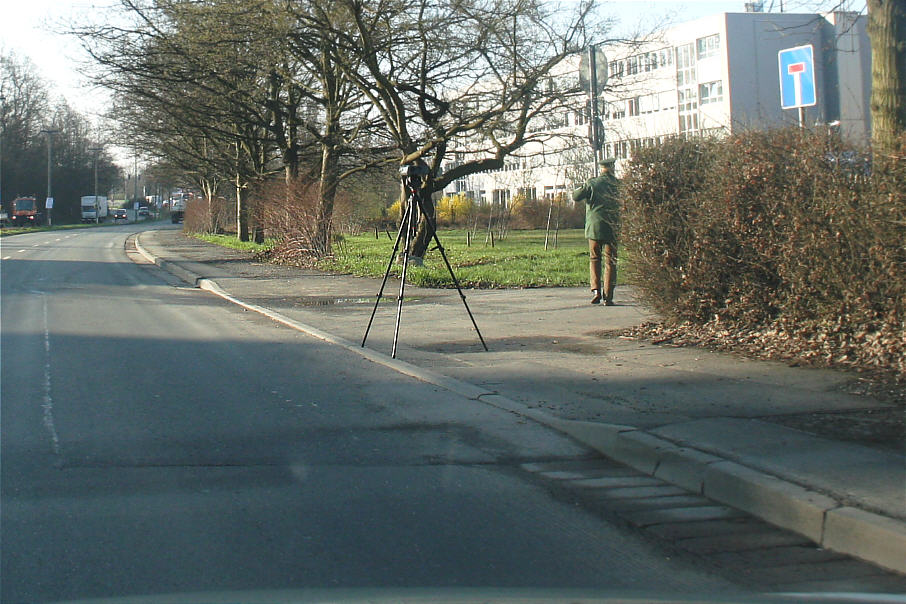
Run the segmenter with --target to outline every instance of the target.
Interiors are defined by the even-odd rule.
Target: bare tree
[[[344,159],[354,156],[363,157],[361,142],[370,131],[375,121],[369,115],[369,104],[359,88],[355,87],[337,60],[335,28],[341,25],[345,16],[333,1],[312,0],[293,3],[291,7],[292,28],[288,34],[290,53],[296,60],[297,70],[295,76],[298,90],[314,109],[301,124],[307,134],[321,147],[318,168],[318,203],[315,234],[311,245],[315,253],[323,255],[330,252],[333,215],[336,196],[341,181],[355,172]],[[353,64],[355,59],[349,58],[347,64]]]
[[[274,153],[279,154],[288,179],[298,173],[301,142],[295,135],[293,120],[299,106],[278,70],[285,65],[284,45],[277,44],[272,34],[283,23],[267,14],[262,26],[250,15],[260,15],[275,5],[270,0],[121,0],[122,13],[116,24],[85,24],[72,29],[96,62],[93,77],[103,85],[117,92],[118,106],[113,113],[131,137],[145,141],[146,148],[158,154],[172,153],[171,164],[194,160],[203,166],[200,172],[216,166],[235,185],[238,234],[243,241],[249,238],[249,211],[243,191],[248,181],[270,170]],[[192,173],[200,171],[186,165]]]
[[[456,179],[479,171],[501,168],[505,157],[532,141],[544,136],[543,129],[531,130],[528,126],[562,105],[569,91],[550,86],[553,71],[564,58],[581,50],[586,40],[585,19],[592,5],[583,3],[566,13],[549,3],[526,0],[470,0],[452,3],[441,0],[399,1],[340,0],[350,27],[337,32],[337,60],[369,99],[382,119],[394,149],[384,161],[406,164],[421,159],[430,160],[431,172],[422,195],[430,210],[430,194]],[[438,171],[452,143],[466,140],[485,145],[480,152],[441,175]],[[422,257],[430,239],[424,219],[410,253]]]
[[[94,154],[88,149],[98,142],[92,135],[93,128],[85,117],[61,100],[52,101],[46,84],[29,61],[12,53],[0,53],[0,128],[3,137],[2,170],[2,201],[8,201],[19,195],[42,195],[46,188],[46,141],[40,130],[51,125],[59,131],[54,139],[53,168],[54,181],[53,190],[57,202],[54,209],[55,221],[80,220],[79,196],[93,192]],[[107,153],[101,152],[98,156],[98,182],[101,190],[106,190],[116,179],[118,171]]]
[[[243,203],[244,173],[261,174],[274,167],[273,156],[276,152],[287,183],[312,176],[320,183],[317,238],[312,244],[321,254],[329,250],[331,217],[338,182],[342,179],[341,158],[353,150],[352,141],[362,132],[366,114],[359,90],[349,85],[342,71],[333,64],[330,27],[325,35],[322,24],[336,22],[329,3],[270,0],[120,0],[132,23],[129,27],[102,25],[76,30],[102,68],[106,85],[129,94],[129,101],[146,113],[152,106],[172,133],[162,132],[147,120],[135,121],[135,111],[129,123],[133,132],[140,126],[172,142],[203,136],[209,151],[203,156],[193,153],[200,161],[207,162],[212,148],[234,165],[229,172],[235,185],[240,238],[247,239],[246,213]]]

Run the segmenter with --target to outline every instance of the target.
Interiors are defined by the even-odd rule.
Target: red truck
[[[19,197],[11,202],[11,210],[9,214],[9,220],[13,226],[35,226],[40,224],[40,214],[37,201],[35,197]]]

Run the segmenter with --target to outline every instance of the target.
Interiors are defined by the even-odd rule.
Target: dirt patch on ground
[[[899,406],[891,407],[843,412],[799,414],[795,415],[765,417],[760,419],[836,440],[852,442],[901,454],[906,453],[906,411]]]
[[[618,337],[644,340],[656,345],[680,347],[695,347],[737,354],[750,358],[783,362],[793,366],[810,366],[830,368],[851,374],[853,378],[840,390],[877,401],[878,407],[861,410],[770,416],[761,419],[832,439],[856,443],[901,454],[906,452],[906,379],[895,371],[882,369],[867,371],[855,371],[848,365],[837,366],[831,361],[816,361],[806,356],[790,355],[788,348],[765,345],[766,339],[754,341],[750,337],[736,339],[730,330],[717,335],[712,331],[705,332],[668,326],[654,321],[627,330],[597,334],[603,337]]]

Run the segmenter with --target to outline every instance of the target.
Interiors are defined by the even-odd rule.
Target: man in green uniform
[[[573,192],[574,201],[585,201],[586,207],[585,237],[589,240],[590,262],[590,283],[593,296],[591,300],[591,304],[599,304],[603,298],[606,305],[612,306],[617,272],[616,258],[617,254],[617,235],[619,219],[618,185],[613,173],[614,169],[614,159],[608,159],[601,162],[601,174],[588,180],[585,184]],[[604,262],[603,286],[601,277],[602,261],[602,251]]]

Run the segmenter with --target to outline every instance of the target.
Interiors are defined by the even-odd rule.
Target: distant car
[[[141,216],[150,216],[150,211],[148,207],[140,207],[138,211],[138,215]]]
[[[115,209],[113,213],[113,218],[114,222],[121,220],[128,221],[128,212],[124,209]]]

